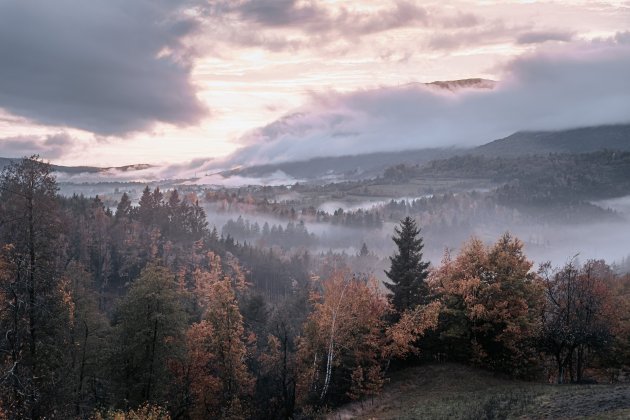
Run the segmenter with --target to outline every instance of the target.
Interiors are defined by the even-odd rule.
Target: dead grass
[[[412,368],[396,373],[380,395],[372,400],[350,404],[330,413],[328,419],[485,419],[562,419],[585,418],[608,419],[630,419],[630,385],[568,385],[560,386],[510,380],[496,377],[490,373],[461,365],[445,364]]]

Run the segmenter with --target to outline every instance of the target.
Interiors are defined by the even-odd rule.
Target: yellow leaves
[[[147,402],[135,409],[131,409],[126,411],[118,410],[109,410],[102,412],[97,412],[92,415],[91,420],[170,420],[171,418],[168,412],[165,408]]]

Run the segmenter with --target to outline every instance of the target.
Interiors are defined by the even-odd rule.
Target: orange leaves
[[[382,379],[382,371],[380,364],[383,355],[381,352],[385,343],[383,316],[389,311],[389,305],[378,290],[375,280],[363,281],[354,277],[346,270],[334,270],[330,277],[321,283],[321,293],[311,295],[315,307],[304,327],[304,333],[300,340],[298,356],[302,373],[299,378],[298,389],[300,399],[308,399],[310,395],[321,401],[325,400],[329,391],[334,389],[336,395],[348,394],[354,396],[365,393],[368,388],[374,386],[379,387]],[[353,370],[355,383],[360,378],[364,387],[363,391],[347,389],[347,384],[352,382]]]
[[[208,257],[211,263],[209,271],[197,270],[194,274],[195,282],[200,301],[204,309],[204,318],[201,322],[191,325],[186,334],[187,351],[184,362],[173,362],[172,368],[178,373],[181,384],[188,387],[188,392],[194,397],[191,411],[194,417],[199,418],[226,415],[225,410],[230,411],[229,415],[241,415],[244,408],[243,401],[253,393],[254,379],[247,369],[245,362],[248,355],[246,343],[253,344],[257,338],[252,334],[245,338],[243,322],[230,277],[223,274],[218,256],[209,252]]]
[[[478,239],[472,238],[454,259],[446,255],[441,266],[432,273],[430,283],[435,294],[445,302],[445,320],[441,327],[445,335],[461,339],[460,345],[466,345],[473,360],[479,361],[501,370],[509,370],[526,354],[533,354],[535,350],[525,343],[538,334],[540,323],[539,315],[542,304],[542,290],[539,280],[530,270],[532,266],[523,253],[523,242],[505,233],[493,246],[487,247]]]
[[[442,308],[442,303],[438,301],[434,301],[425,306],[418,306],[412,310],[408,310],[403,313],[397,323],[388,328],[386,333],[389,341],[384,350],[384,356],[388,358],[403,358],[410,353],[418,353],[419,349],[413,344],[429,330],[437,327],[439,315]]]
[[[190,393],[196,403],[193,404],[192,413],[193,417],[201,418],[208,412],[214,410],[219,402],[214,397],[220,393],[222,387],[220,379],[208,369],[215,363],[216,357],[212,350],[211,342],[213,334],[213,328],[207,321],[202,321],[191,326],[186,333],[186,340],[187,354],[185,363],[180,366],[176,370],[180,382],[188,385]]]

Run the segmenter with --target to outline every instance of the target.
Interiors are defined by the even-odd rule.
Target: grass
[[[454,364],[444,364],[411,368],[395,373],[380,395],[369,401],[356,402],[337,409],[329,415],[328,419],[476,419],[562,419],[583,418],[608,419],[630,419],[630,384],[616,385],[552,385],[503,379],[481,370]]]

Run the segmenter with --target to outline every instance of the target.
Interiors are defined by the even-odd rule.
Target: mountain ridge
[[[423,165],[433,160],[444,159],[458,155],[481,155],[489,157],[516,157],[526,155],[547,155],[553,153],[568,153],[573,154],[588,153],[600,150],[609,150],[630,151],[630,124],[615,124],[553,131],[520,131],[506,137],[489,142],[473,148],[427,148],[388,152],[380,152],[340,156],[318,157],[310,159],[260,165],[247,166],[220,172],[223,177],[241,176],[248,177],[262,177],[280,171],[295,179],[306,180],[353,180],[379,176],[385,169],[399,164],[414,165]],[[70,166],[51,165],[56,172],[72,174],[88,173],[95,174],[113,171],[129,172],[151,168],[150,164],[137,164],[115,167]],[[1,169],[18,158],[0,158]]]
[[[276,164],[256,165],[223,172],[222,175],[227,177],[235,175],[254,176],[264,176],[279,170],[296,178],[309,178],[309,179],[339,176],[346,176],[352,179],[358,176],[375,175],[388,167],[402,164],[421,165],[437,159],[443,159],[459,155],[471,154],[492,157],[514,157],[526,155],[546,155],[552,153],[568,153],[572,154],[587,153],[606,149],[611,150],[630,151],[630,124],[618,124],[553,131],[520,131],[504,138],[495,140],[474,148],[435,148],[415,149],[396,152],[382,152],[334,157],[320,157],[307,160],[285,162]]]

